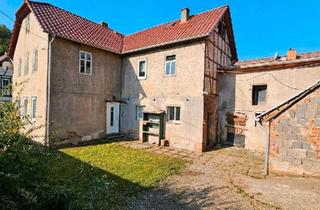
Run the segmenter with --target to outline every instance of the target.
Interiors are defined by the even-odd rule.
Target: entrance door
[[[119,132],[119,107],[120,107],[119,103],[113,102],[107,102],[106,107],[106,134],[120,133]]]

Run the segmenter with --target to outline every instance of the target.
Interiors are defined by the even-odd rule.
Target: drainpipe
[[[260,127],[265,133],[265,139],[264,156],[264,174],[265,176],[269,175],[269,157],[270,141],[270,137],[269,133],[270,127],[270,122],[269,125],[265,126],[263,126],[261,122],[256,119],[258,122],[258,124]]]
[[[50,129],[49,131],[50,120],[49,118],[50,116],[50,104],[51,86],[51,65],[52,47],[52,43],[53,43],[55,39],[55,35],[54,34],[51,38],[51,41],[49,42],[48,49],[48,64],[47,87],[47,101],[46,124],[46,146],[50,146],[49,133]]]

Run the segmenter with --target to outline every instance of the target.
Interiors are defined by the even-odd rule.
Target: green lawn
[[[60,154],[55,160],[51,168],[50,179],[50,184],[58,183],[64,185],[71,193],[73,197],[72,200],[73,206],[77,206],[84,209],[121,209],[127,206],[126,200],[136,195],[140,192],[151,187],[161,180],[171,175],[176,173],[184,167],[186,163],[182,160],[180,160],[139,150],[128,148],[114,144],[99,145],[71,148],[59,150]]]

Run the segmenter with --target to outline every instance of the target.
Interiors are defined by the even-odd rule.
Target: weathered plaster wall
[[[122,108],[121,114],[122,118],[121,129],[123,133],[133,138],[138,138],[139,122],[136,118],[136,105],[145,105],[146,109],[165,110],[167,106],[181,106],[181,123],[166,123],[166,137],[170,142],[170,146],[193,150],[202,151],[203,106],[204,106],[203,94],[204,66],[204,56],[205,42],[198,42],[192,44],[176,46],[178,47],[162,49],[158,51],[147,52],[142,54],[133,55],[123,58],[122,98],[127,102]],[[167,55],[176,55],[176,76],[168,77],[164,75],[165,59]],[[138,60],[147,58],[147,78],[144,80],[137,80]]]
[[[28,115],[31,116],[31,96],[37,96],[37,112],[36,121],[31,124],[33,125],[27,125],[24,131],[28,130],[35,127],[42,127],[35,130],[31,135],[33,135],[33,139],[41,143],[44,143],[45,134],[46,112],[47,86],[47,75],[48,41],[48,34],[44,33],[41,28],[33,13],[30,13],[30,32],[26,33],[25,30],[26,18],[23,20],[18,39],[15,52],[13,57],[14,63],[13,86],[13,99],[16,100],[19,96],[21,99],[21,113],[23,110],[23,98],[28,96]],[[36,72],[32,72],[32,67],[34,56],[34,50],[38,48],[38,69]],[[29,53],[29,70],[27,74],[24,74],[24,68],[27,53]],[[21,76],[18,75],[19,59],[22,59],[21,72],[22,72]]]
[[[279,104],[314,84],[320,77],[320,67],[305,67],[307,68],[286,69],[274,71],[268,71],[256,73],[238,74],[236,75],[235,110],[237,112],[244,113],[248,118],[244,132],[245,136],[245,147],[249,149],[259,150],[262,151],[264,147],[264,131],[255,124],[255,116],[257,112],[263,112]],[[267,84],[267,94],[266,103],[259,105],[252,105],[252,85],[262,85]]]
[[[61,140],[68,139],[75,143],[78,141],[86,141],[99,138],[104,137],[106,130],[106,105],[105,100],[110,100],[114,97],[120,99],[121,60],[120,56],[97,49],[61,39],[56,39],[53,44],[52,59],[51,86],[50,123],[51,121],[50,132],[51,138],[62,143],[69,143]],[[79,74],[79,52],[80,50],[92,53],[93,61],[92,59],[93,66],[92,75]]]
[[[276,173],[285,173],[297,175],[303,175],[320,176],[320,88],[306,97],[283,113],[270,124],[270,158],[271,170]]]

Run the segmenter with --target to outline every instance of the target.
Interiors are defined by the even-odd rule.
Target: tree
[[[9,41],[11,34],[10,28],[9,30],[4,24],[0,24],[0,55],[4,53],[7,49]]]

